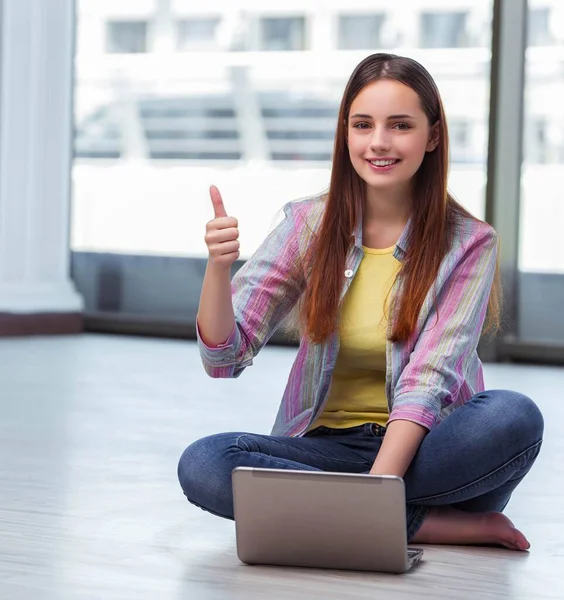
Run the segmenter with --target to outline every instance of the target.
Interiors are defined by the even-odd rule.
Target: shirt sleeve
[[[235,317],[235,327],[226,342],[217,347],[209,347],[203,342],[197,326],[198,345],[205,370],[213,378],[229,378],[238,377],[246,367],[251,365],[255,357],[296,303],[305,287],[304,273],[300,254],[299,239],[300,233],[291,203],[284,205],[284,218],[266,238],[253,255],[243,265],[234,276],[231,284],[233,305]]]
[[[412,421],[424,426],[430,430],[437,424],[441,410],[455,401],[464,382],[466,366],[477,349],[486,315],[488,303],[496,268],[498,237],[494,229],[489,226],[479,234],[458,254],[459,258],[452,269],[446,274],[444,282],[438,294],[435,306],[431,309],[413,349],[410,358],[395,387],[393,407],[389,421],[399,419]]]

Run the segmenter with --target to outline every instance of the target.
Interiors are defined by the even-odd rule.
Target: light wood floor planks
[[[405,576],[243,566],[236,558],[233,525],[194,508],[185,501],[176,479],[177,459],[186,445],[198,437],[219,431],[238,430],[269,432],[295,350],[267,347],[239,380],[210,380],[202,370],[195,343],[108,336],[0,340],[0,599],[5,600],[146,599],[232,600],[274,598],[362,599],[367,598],[475,600],[501,598],[524,600],[564,598],[564,369],[515,365],[486,365],[487,387],[516,389],[533,397],[546,415],[545,443],[538,461],[510,503],[506,513],[524,530],[533,544],[529,555],[489,548],[427,547],[423,564]]]

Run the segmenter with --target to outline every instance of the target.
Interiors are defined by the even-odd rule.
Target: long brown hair
[[[476,219],[457,202],[447,190],[449,151],[448,130],[443,106],[437,86],[428,71],[419,63],[409,58],[380,53],[367,57],[355,69],[348,82],[341,102],[334,144],[332,173],[323,216],[319,229],[313,236],[306,258],[308,269],[308,283],[301,302],[300,315],[301,330],[315,343],[322,342],[337,330],[346,257],[354,241],[352,235],[357,221],[360,217],[365,195],[365,184],[352,166],[346,142],[349,113],[354,99],[367,85],[382,79],[394,80],[410,87],[418,94],[423,109],[431,126],[438,123],[439,143],[435,151],[427,152],[420,167],[412,180],[413,204],[409,246],[398,275],[402,282],[402,293],[393,323],[390,340],[394,342],[407,340],[413,332],[424,300],[437,276],[441,262],[450,247],[456,218],[461,215]],[[488,310],[484,332],[494,332],[499,329],[502,296],[499,265],[496,263],[496,273],[488,304]]]

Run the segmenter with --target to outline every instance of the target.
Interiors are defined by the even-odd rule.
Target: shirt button
[[[351,278],[353,275],[353,271],[350,269],[346,269],[348,270],[345,270],[344,274],[346,278]]]

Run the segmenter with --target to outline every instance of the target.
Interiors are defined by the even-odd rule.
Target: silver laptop
[[[403,573],[421,559],[424,550],[407,548],[404,481],[401,477],[343,473],[302,471],[237,467],[232,474],[237,547],[238,558],[244,563]]]

